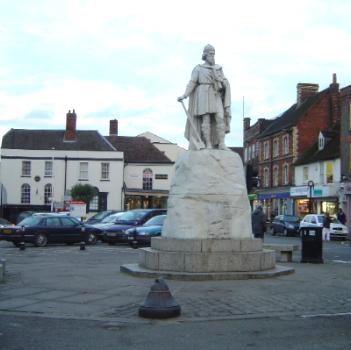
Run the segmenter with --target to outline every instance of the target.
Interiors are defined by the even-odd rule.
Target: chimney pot
[[[75,141],[76,139],[76,118],[77,118],[74,108],[72,113],[71,113],[70,109],[66,115],[66,128],[64,136],[64,141]]]
[[[318,84],[308,83],[298,83],[297,86],[297,104],[298,106],[302,104],[305,100],[319,92],[319,86]]]
[[[112,120],[110,120],[110,128],[109,135],[112,136],[118,136],[118,120],[116,119]]]

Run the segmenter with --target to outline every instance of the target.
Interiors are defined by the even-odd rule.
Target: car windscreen
[[[291,216],[285,216],[284,219],[286,222],[299,222],[300,218],[299,220],[299,217]]]
[[[318,224],[319,223],[324,223],[324,216],[322,215],[317,215]]]
[[[145,226],[152,226],[156,225],[158,226],[162,226],[166,217],[166,215],[158,215],[148,220],[144,225]]]
[[[42,217],[38,216],[29,216],[21,221],[18,225],[23,226],[31,226],[38,225],[42,219]]]
[[[111,223],[116,221],[121,215],[121,214],[125,214],[123,213],[116,213],[118,214],[113,214],[106,217],[100,222],[103,223]]]
[[[122,223],[124,222],[137,221],[143,218],[147,212],[146,210],[140,210],[136,211],[129,211],[125,212],[120,216],[116,222],[120,222]]]

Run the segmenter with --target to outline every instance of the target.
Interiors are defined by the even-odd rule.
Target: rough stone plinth
[[[172,182],[168,202],[168,211],[162,233],[162,237],[187,239],[198,238],[235,238],[239,239],[252,238],[251,221],[251,210],[247,194],[244,172],[242,162],[238,154],[228,150],[214,150],[207,149],[199,151],[187,151],[177,161],[175,175]]]

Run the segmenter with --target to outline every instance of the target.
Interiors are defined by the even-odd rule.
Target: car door
[[[45,225],[45,233],[47,236],[49,242],[55,243],[60,242],[62,237],[63,233],[61,226],[61,223],[58,217],[48,217],[44,219]]]
[[[67,216],[63,216],[59,218],[61,222],[62,233],[61,238],[61,243],[76,243],[81,241],[82,235],[82,227],[79,222],[73,218]]]

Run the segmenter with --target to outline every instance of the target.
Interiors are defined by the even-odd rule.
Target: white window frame
[[[289,182],[289,166],[288,164],[284,164],[283,167],[283,179],[284,185],[287,185]]]
[[[22,172],[21,172],[23,177],[30,177],[31,175],[31,161],[22,161]]]
[[[263,170],[263,177],[264,183],[264,187],[269,187],[269,170],[266,166]]]
[[[278,165],[275,165],[273,168],[273,186],[275,187],[279,186],[279,169]]]
[[[88,171],[89,163],[87,162],[80,162],[79,165],[79,180],[86,180],[90,179],[88,177],[89,174]]]
[[[53,161],[45,161],[44,168],[44,177],[53,177]]]
[[[29,184],[25,183],[21,185],[21,204],[30,204],[31,194],[31,188]]]
[[[145,190],[152,190],[153,188],[153,173],[152,169],[148,168],[143,170],[143,178],[142,189]]]
[[[102,162],[101,165],[101,180],[105,181],[109,180],[110,170],[110,163],[108,162]]]
[[[52,184],[49,183],[44,186],[44,204],[47,205],[51,204],[53,199],[52,197],[53,195],[52,188]]]

